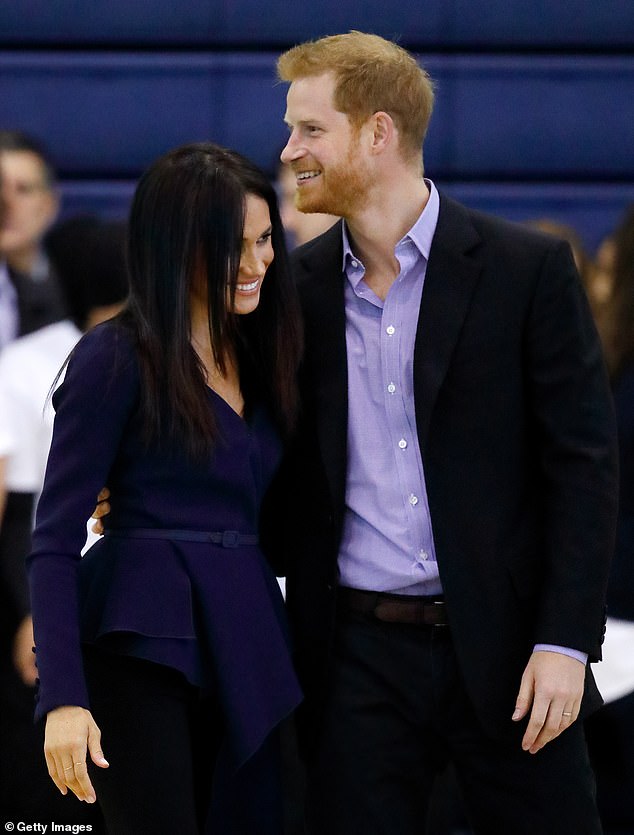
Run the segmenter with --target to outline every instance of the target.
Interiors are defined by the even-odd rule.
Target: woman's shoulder
[[[59,392],[71,385],[85,389],[91,389],[95,395],[110,391],[113,385],[118,389],[138,386],[139,377],[137,355],[133,334],[129,328],[117,319],[113,319],[95,326],[83,335],[71,353],[62,385],[57,391],[53,401],[55,405],[60,396]]]
[[[71,355],[71,364],[76,365],[83,365],[87,363],[110,367],[121,370],[136,361],[136,351],[134,339],[130,328],[116,318],[102,323],[95,326],[83,335],[75,347]]]
[[[96,325],[83,334],[76,347],[75,352],[90,352],[96,354],[104,353],[109,354],[116,348],[130,355],[135,352],[133,336],[130,327],[117,317]]]

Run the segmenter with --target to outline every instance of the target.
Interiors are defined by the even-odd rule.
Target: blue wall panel
[[[273,56],[211,55],[131,55],[109,54],[81,55],[49,53],[0,56],[0,124],[26,130],[45,140],[63,174],[135,176],[160,153],[185,142],[209,139],[228,144],[270,167],[270,156],[286,134],[281,117],[284,106],[284,89],[273,84]]]
[[[216,45],[226,43],[250,44],[257,50],[272,44],[294,43],[313,37],[356,29],[373,32],[424,48],[448,46],[574,46],[581,47],[609,45],[625,48],[632,45],[634,37],[634,3],[630,0],[472,0],[429,0],[386,4],[384,0],[314,0],[310,3],[270,2],[264,4],[258,0],[145,0],[5,0],[0,6],[0,43],[128,43]]]
[[[185,142],[210,138],[243,151],[272,173],[287,133],[282,121],[285,89],[274,82],[274,63],[280,48],[306,39],[357,27],[396,39],[418,52],[437,83],[438,98],[425,152],[426,170],[446,191],[470,205],[521,221],[545,214],[578,227],[590,249],[617,223],[634,191],[634,0],[410,0],[386,6],[385,0],[316,0],[309,4],[254,0],[55,0],[8,0],[0,3],[0,128],[23,128],[46,141],[61,169],[64,213],[95,210],[109,216],[125,215],[137,176],[159,153]]]
[[[275,53],[165,54],[98,53],[83,55],[49,52],[0,55],[0,125],[23,128],[45,139],[65,176],[133,177],[157,155],[180,143],[208,138],[241,150],[270,171],[287,134],[283,122],[285,88],[274,81]],[[438,84],[437,104],[426,147],[426,165],[431,174],[447,179],[634,179],[634,57],[568,59],[503,56],[431,56],[422,60]]]
[[[105,218],[120,219],[127,217],[137,180],[90,180],[88,181],[61,181],[59,185],[61,200],[60,214],[63,219],[76,214],[95,213]]]
[[[583,58],[497,56],[493,57],[435,56],[424,62],[437,82],[437,101],[427,155],[427,165],[450,177],[561,178],[617,178],[634,176],[634,57],[589,57]]]

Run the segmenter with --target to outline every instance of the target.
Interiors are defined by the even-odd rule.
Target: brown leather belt
[[[448,620],[444,601],[436,596],[428,597],[401,595],[384,592],[366,591],[341,586],[338,591],[338,603],[341,609],[360,613],[371,614],[379,620],[385,622],[432,626],[448,626]]]

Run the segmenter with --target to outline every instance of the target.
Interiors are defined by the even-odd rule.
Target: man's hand
[[[512,721],[518,721],[525,717],[532,705],[528,726],[522,741],[522,749],[534,754],[559,735],[577,719],[584,689],[585,673],[585,665],[576,659],[557,652],[545,651],[537,651],[532,654],[523,675]]]
[[[35,685],[37,674],[35,659],[33,648],[34,643],[32,619],[29,614],[22,621],[16,631],[13,641],[12,657],[14,665],[22,680],[27,686],[32,687]]]
[[[110,498],[110,492],[108,488],[104,486],[98,495],[97,500],[97,504],[91,518],[96,520],[91,529],[96,534],[101,536],[104,532],[104,527],[101,521],[102,518],[110,513],[111,507],[107,500]]]

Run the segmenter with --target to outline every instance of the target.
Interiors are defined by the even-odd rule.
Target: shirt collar
[[[407,242],[411,241],[423,257],[428,260],[434,234],[436,229],[439,213],[439,193],[431,180],[424,179],[429,191],[429,198],[420,215],[412,227],[397,244],[396,248]],[[345,273],[353,260],[359,261],[352,251],[345,221],[342,225],[343,235],[343,259],[342,268]]]
[[[0,286],[5,285],[9,285],[10,281],[8,270],[6,263],[0,259]]]

